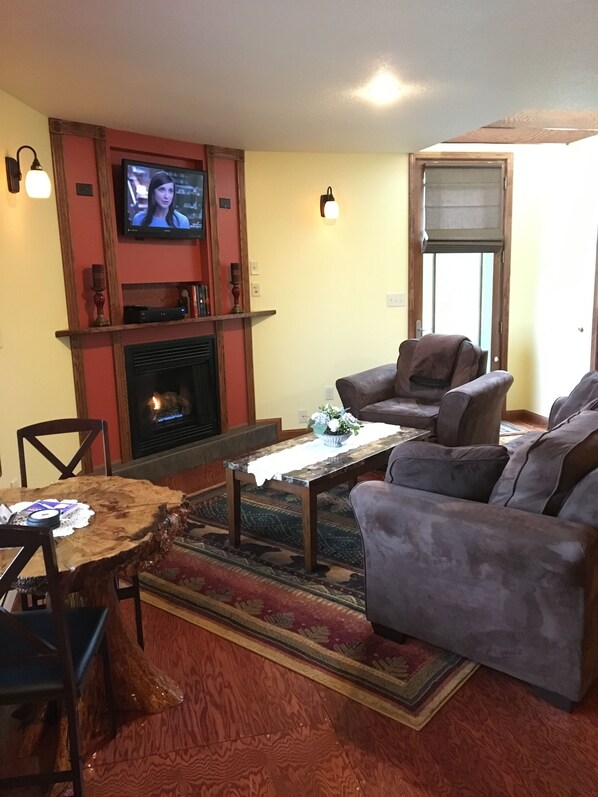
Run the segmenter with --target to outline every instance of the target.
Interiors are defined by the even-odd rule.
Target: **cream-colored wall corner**
[[[325,400],[325,387],[334,385],[337,378],[396,359],[398,346],[407,333],[407,307],[387,308],[387,293],[407,293],[408,209],[408,159],[406,155],[325,154],[247,152],[246,157],[246,183],[249,259],[259,263],[260,274],[249,279],[260,283],[261,297],[252,299],[252,310],[275,309],[277,315],[254,323],[254,362],[257,418],[282,417],[283,429],[299,428],[298,409],[313,411]],[[341,211],[337,221],[328,222],[319,215],[319,198],[330,184]],[[340,401],[335,390],[334,402]]]
[[[514,152],[513,203],[508,369],[516,378],[507,398],[508,409],[527,410],[547,417],[554,398],[568,393],[590,367],[593,297],[596,261],[596,238],[598,214],[598,187],[594,178],[598,168],[598,138],[594,137],[568,145],[522,145],[497,148],[483,145],[438,145],[425,151],[463,152],[470,151]]]
[[[49,200],[30,199],[22,188],[18,194],[8,193],[3,163],[0,181],[0,333],[2,344],[0,351],[0,368],[2,387],[2,409],[0,421],[0,459],[2,467],[0,486],[8,487],[14,479],[20,485],[16,439],[16,428],[48,418],[76,416],[76,410],[70,351],[68,345],[56,338],[54,332],[67,326],[64,284],[54,190]],[[18,147],[26,144],[35,148],[42,166],[54,181],[47,118],[0,90],[0,145],[2,156],[15,156]],[[55,480],[56,470],[34,457],[28,472],[30,486],[42,485]],[[23,174],[27,171],[31,163],[29,150],[23,150]]]

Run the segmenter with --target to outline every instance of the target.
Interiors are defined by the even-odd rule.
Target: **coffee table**
[[[427,431],[403,427],[394,427],[396,432],[358,447],[345,450],[341,447],[333,456],[300,469],[278,474],[266,480],[262,486],[297,495],[301,498],[304,559],[304,567],[307,572],[313,572],[317,563],[317,495],[341,483],[355,483],[360,475],[372,469],[385,467],[390,453],[395,446],[411,440],[424,440],[431,434]],[[229,543],[237,548],[240,544],[241,524],[240,497],[242,483],[256,484],[256,478],[249,471],[249,465],[259,458],[285,451],[313,440],[313,436],[302,436],[257,450],[244,456],[224,462],[226,477]]]

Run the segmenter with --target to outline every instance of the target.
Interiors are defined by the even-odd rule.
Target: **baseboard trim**
[[[548,418],[539,414],[526,410],[508,410],[503,413],[503,420],[515,423],[519,422],[540,425],[546,427],[548,422]]]

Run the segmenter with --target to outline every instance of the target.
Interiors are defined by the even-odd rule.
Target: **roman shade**
[[[424,168],[422,251],[432,253],[455,252],[497,252],[503,247],[503,208],[504,182],[501,164],[482,164],[468,165],[463,163],[454,166],[427,164]]]

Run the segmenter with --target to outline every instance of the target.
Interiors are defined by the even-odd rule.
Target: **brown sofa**
[[[598,401],[562,420],[545,433],[531,434],[511,457],[502,445],[449,448],[427,443],[407,443],[394,449],[390,457],[385,482],[362,482],[351,491],[351,502],[363,539],[366,582],[366,611],[375,631],[401,640],[406,633],[528,682],[540,696],[567,710],[583,698],[598,673]]]
[[[414,381],[414,371],[417,366],[418,348],[434,339],[453,338],[457,336],[428,335],[420,339],[407,339],[400,344],[398,362],[380,366],[338,379],[336,385],[342,404],[361,420],[382,422],[431,431],[431,440],[450,446],[456,446],[498,442],[501,416],[505,397],[513,381],[512,375],[505,371],[486,372],[487,354],[466,338],[462,338],[447,379]]]

